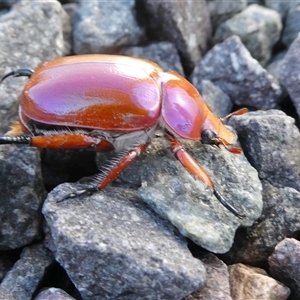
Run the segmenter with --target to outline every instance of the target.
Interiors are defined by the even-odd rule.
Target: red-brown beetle
[[[138,156],[145,150],[158,128],[162,129],[169,142],[171,150],[184,167],[195,177],[210,187],[219,201],[237,217],[244,217],[233,206],[229,204],[217,190],[209,176],[196,160],[191,157],[178,139],[193,140],[212,145],[222,145],[229,151],[233,153],[241,153],[240,148],[230,147],[236,140],[236,134],[224,125],[224,121],[233,115],[239,115],[245,113],[245,108],[220,119],[213,114],[194,86],[181,76],[173,71],[164,72],[160,66],[147,60],[123,56],[105,55],[80,55],[55,59],[40,66],[34,71],[27,69],[21,69],[6,74],[0,82],[10,76],[26,76],[30,78],[21,95],[19,110],[19,121],[15,123],[8,135],[0,137],[0,144],[27,144],[31,146],[45,148],[82,148],[98,150],[115,150],[121,152],[118,158],[107,171],[98,176],[99,182],[96,188],[103,189],[112,181]],[[85,189],[68,196],[75,196],[90,190]]]

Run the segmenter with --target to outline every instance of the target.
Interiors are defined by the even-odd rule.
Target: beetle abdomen
[[[22,113],[27,119],[47,124],[72,127],[86,128],[121,131],[134,131],[148,128],[156,124],[160,115],[161,105],[160,89],[156,81],[157,71],[149,62],[149,68],[145,68],[113,62],[99,60],[98,61],[70,63],[39,68],[32,76],[25,87],[22,95],[20,104]]]

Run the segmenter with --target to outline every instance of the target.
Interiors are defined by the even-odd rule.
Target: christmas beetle
[[[214,115],[195,87],[184,78],[173,71],[165,72],[159,65],[147,60],[130,57],[110,55],[79,55],[60,58],[44,63],[35,70],[21,69],[6,74],[0,82],[10,76],[27,76],[29,79],[20,97],[19,118],[7,135],[0,137],[0,144],[23,144],[43,148],[81,148],[97,150],[115,150],[120,153],[117,160],[108,168],[98,176],[98,186],[77,191],[69,196],[74,197],[93,189],[103,189],[112,181],[138,156],[144,151],[154,136],[157,129],[162,129],[173,153],[183,166],[196,178],[211,188],[217,199],[236,216],[240,218],[244,216],[225,200],[215,187],[213,182],[203,168],[185,149],[179,139],[200,141],[204,144],[222,145],[231,153],[240,153],[242,149],[230,146],[236,142],[236,134],[223,124],[230,116],[244,114],[247,109],[242,109],[221,119]]]

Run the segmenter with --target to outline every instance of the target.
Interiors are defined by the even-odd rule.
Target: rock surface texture
[[[19,69],[35,69],[40,64],[58,57],[82,54],[108,54],[140,57],[157,63],[166,72],[178,72],[183,79],[171,81],[175,92],[169,103],[187,106],[176,99],[195,91],[177,91],[178,86],[187,80],[193,84],[214,113],[238,134],[235,145],[203,145],[200,140],[180,139],[184,147],[212,179],[214,187],[243,217],[239,218],[219,202],[213,190],[192,176],[174,156],[165,134],[169,125],[158,129],[145,151],[104,190],[86,193],[82,190],[94,184],[120,156],[116,151],[98,152],[85,149],[37,149],[23,145],[0,145],[0,255],[0,300],[74,299],[78,300],[113,299],[125,300],[148,299],[173,300],[300,299],[299,255],[300,207],[300,8],[299,2],[282,0],[251,1],[241,0],[168,1],[135,0],[113,1],[58,0],[38,1],[0,1],[0,78]],[[20,96],[28,79],[14,73],[0,83],[0,144],[13,124],[17,135]],[[45,125],[35,122],[27,137],[38,132],[46,137],[61,132],[82,138],[83,128],[52,126],[52,114]],[[173,104],[177,124],[186,130],[194,125],[190,120],[194,108],[184,111]],[[153,75],[163,111],[167,93],[161,80],[165,75],[159,72]],[[91,101],[97,96],[94,90],[58,100],[67,105],[78,97]],[[146,87],[140,99],[151,100],[153,96]],[[230,116],[232,112],[246,106],[250,112]],[[86,135],[99,138],[99,132],[89,128]],[[59,84],[63,91],[68,81],[62,79]],[[209,116],[205,121],[205,128],[212,127]],[[114,139],[124,132],[118,130],[112,133]],[[101,132],[101,138],[109,136],[109,132]],[[138,144],[135,134],[130,143]],[[221,126],[214,130],[218,138]],[[241,154],[235,154],[237,147],[241,147]],[[129,80],[135,74],[125,74]],[[203,107],[204,119],[208,110]],[[28,117],[21,113],[23,122]],[[203,113],[201,109],[195,120]],[[83,83],[78,75],[78,84]],[[66,141],[62,138],[60,146]]]

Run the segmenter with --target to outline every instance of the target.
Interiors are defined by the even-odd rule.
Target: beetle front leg
[[[170,143],[170,148],[175,156],[185,168],[189,173],[212,189],[215,196],[219,201],[219,202],[236,216],[239,218],[242,218],[246,215],[240,213],[229,203],[225,199],[215,187],[213,182],[209,176],[200,164],[186,151],[184,147],[179,141],[172,137],[168,136]]]

